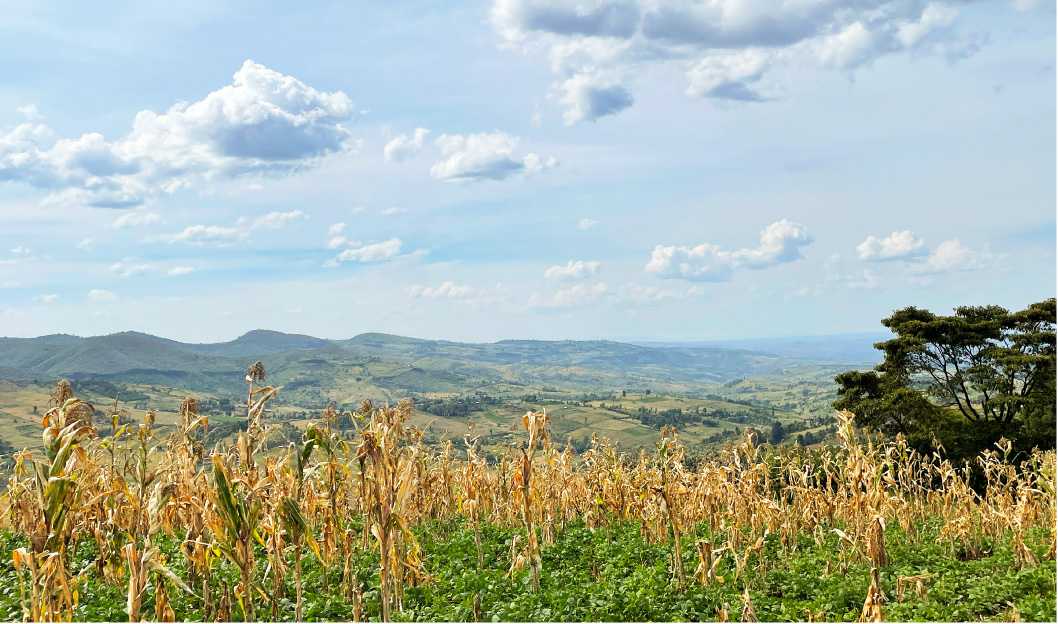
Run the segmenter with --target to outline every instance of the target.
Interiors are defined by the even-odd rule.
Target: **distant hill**
[[[506,340],[493,343],[462,343],[416,339],[380,334],[364,334],[338,343],[361,353],[387,358],[423,367],[442,365],[448,370],[460,370],[468,363],[520,369],[533,369],[536,374],[548,373],[540,367],[553,369],[550,374],[560,377],[566,374],[561,369],[593,370],[634,377],[696,382],[717,382],[796,364],[796,358],[753,352],[745,350],[716,348],[662,348],[609,341],[571,341]]]
[[[320,348],[330,345],[332,341],[299,334],[288,334],[276,331],[266,330],[253,330],[229,342],[206,344],[187,344],[181,345],[185,348],[208,354],[226,357],[241,357]]]
[[[43,344],[70,344],[86,340],[82,337],[66,334],[52,334],[33,338],[20,338],[0,337],[0,344],[7,342],[18,343]]]
[[[870,332],[816,336],[788,337],[692,342],[633,342],[638,345],[665,348],[690,349],[740,349],[774,354],[803,360],[807,363],[820,364],[859,364],[863,363],[876,364],[881,362],[883,358],[881,352],[873,348],[873,344],[892,338],[892,334],[884,332]]]
[[[723,343],[666,343],[632,344],[610,341],[571,341],[506,340],[493,343],[466,343],[419,339],[376,333],[361,334],[346,340],[331,340],[259,329],[225,343],[189,344],[134,331],[86,338],[60,334],[26,339],[0,338],[0,379],[23,380],[87,379],[92,378],[165,385],[205,391],[238,391],[247,366],[258,359],[264,362],[271,379],[291,383],[320,398],[331,388],[345,387],[367,393],[371,388],[388,393],[450,393],[489,383],[562,387],[585,392],[605,388],[652,388],[677,392],[699,392],[731,380],[766,375],[778,370],[810,363],[870,362],[872,338],[791,339],[785,343],[773,341],[731,341]]]

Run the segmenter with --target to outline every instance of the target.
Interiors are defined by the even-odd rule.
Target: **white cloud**
[[[761,86],[776,67],[831,69],[848,73],[883,56],[901,53],[940,55],[952,61],[976,52],[986,35],[958,31],[957,10],[947,4],[922,0],[866,0],[854,3],[824,0],[494,0],[489,22],[510,48],[546,55],[557,77],[553,87],[559,93],[566,123],[597,120],[601,116],[615,114],[633,105],[634,97],[628,85],[640,75],[686,74],[686,95],[725,100],[761,101],[775,98],[763,96]]]
[[[598,221],[591,219],[586,218],[582,218],[578,223],[577,228],[581,230],[588,230],[594,228],[598,223]]]
[[[350,213],[355,215],[361,213],[366,209],[362,206],[357,206],[350,209]]]
[[[78,248],[85,251],[90,251],[92,247],[93,242],[91,238],[85,238],[75,246]]]
[[[97,289],[92,289],[86,296],[87,300],[98,301],[109,301],[116,300],[117,298],[116,294],[110,291]]]
[[[970,249],[965,246],[957,238],[942,242],[926,259],[926,263],[933,272],[951,272],[976,269],[981,267],[976,254]]]
[[[51,303],[58,299],[59,295],[57,294],[48,294],[46,295],[37,295],[32,297],[31,300],[34,302]]]
[[[98,133],[83,134],[80,138],[56,140],[46,126],[24,123],[0,138],[0,181],[21,181],[52,192],[58,200],[85,205],[117,208],[137,206],[157,197],[218,179],[232,179],[248,175],[287,176],[314,165],[326,155],[351,149],[355,142],[343,123],[355,115],[352,103],[343,92],[325,93],[249,60],[234,75],[233,82],[192,104],[178,103],[162,114],[144,110],[136,115],[131,133],[111,143]]]
[[[32,250],[28,248],[21,246],[17,246],[14,248],[10,249],[10,252],[14,254],[28,254],[32,252]]]
[[[392,206],[381,211],[381,216],[390,216],[401,213],[407,212],[407,210],[403,208]]]
[[[883,33],[870,30],[861,20],[847,25],[842,31],[815,41],[815,50],[819,64],[824,67],[843,70],[857,67],[868,63],[881,54],[881,50],[887,43]]]
[[[420,298],[467,298],[477,296],[478,292],[473,288],[467,285],[458,285],[452,281],[446,281],[437,287],[423,287],[419,285],[414,285],[409,287],[408,291],[413,297]]]
[[[111,265],[110,270],[118,274],[120,277],[125,278],[156,270],[155,264],[134,264],[128,258],[123,261]]]
[[[558,265],[550,267],[545,271],[544,276],[549,279],[554,279],[565,280],[582,278],[593,275],[598,271],[600,264],[598,261],[571,260],[564,266]]]
[[[158,214],[139,211],[136,211],[127,213],[116,218],[110,225],[111,228],[123,228],[139,226],[162,222],[161,218]]]
[[[187,227],[179,233],[171,235],[165,235],[158,237],[162,242],[173,243],[183,243],[195,245],[213,245],[222,246],[234,244],[237,240],[244,240],[249,237],[246,232],[234,227],[194,225]]]
[[[689,83],[686,92],[688,96],[717,98],[748,101],[758,101],[766,99],[749,86],[760,80],[771,61],[771,55],[767,52],[757,49],[749,49],[735,54],[708,56],[700,60],[687,73]]]
[[[907,47],[914,46],[935,30],[949,27],[958,15],[957,10],[939,3],[934,2],[929,4],[922,13],[918,21],[908,21],[899,26],[896,36],[900,43]]]
[[[744,268],[763,269],[802,258],[798,249],[813,242],[804,226],[784,219],[770,225],[761,232],[759,246],[752,248],[744,248],[733,251],[727,251],[714,244],[704,243],[694,247],[657,245],[653,251],[651,259],[646,266],[646,270],[664,278],[681,278],[693,281],[714,282],[729,281],[734,271]]]
[[[634,99],[631,93],[621,85],[608,82],[587,74],[579,74],[563,81],[561,88],[564,93],[558,101],[566,107],[563,117],[565,125],[572,125],[578,122],[587,121],[595,122],[601,117],[617,114],[633,105]]]
[[[391,258],[400,254],[402,243],[398,238],[392,238],[382,243],[370,244],[345,250],[336,258],[340,262],[345,261],[358,260],[362,262],[377,261]]]
[[[347,245],[350,241],[347,240],[346,237],[340,236],[336,236],[327,240],[325,244],[325,249],[336,249]]]
[[[179,276],[188,274],[194,271],[194,267],[178,266],[179,267],[174,267],[168,270],[167,273],[170,276]]]
[[[265,229],[280,229],[286,222],[309,218],[302,210],[294,210],[287,212],[282,212],[274,211],[256,218],[252,220],[248,217],[241,217],[236,224],[238,226],[248,226],[250,230]]]
[[[857,245],[856,250],[859,259],[865,261],[900,260],[923,255],[927,253],[924,240],[915,236],[911,231],[907,230],[893,233],[884,239],[880,239],[874,236],[868,236],[863,243]]]
[[[426,135],[430,133],[430,130],[423,128],[416,128],[410,138],[406,135],[401,135],[393,139],[384,146],[384,157],[387,162],[403,162],[415,156],[421,150]]]
[[[328,236],[336,236],[340,234],[346,228],[346,223],[342,222],[338,222],[330,226],[328,230]]]
[[[28,121],[33,121],[41,119],[42,117],[36,105],[32,104],[22,106],[18,107],[17,106],[16,111],[23,115]]]
[[[529,154],[521,159],[513,158],[512,154],[519,142],[519,138],[497,131],[491,134],[487,133],[464,135],[443,135],[435,141],[447,159],[434,164],[431,168],[431,174],[434,178],[451,182],[459,181],[502,180],[514,175],[537,172],[556,165],[555,158],[544,159],[535,154]]]
[[[559,291],[549,298],[536,294],[532,295],[529,300],[529,305],[536,307],[571,307],[590,304],[598,301],[600,297],[609,292],[607,285],[601,282],[594,285],[578,284],[568,289]]]

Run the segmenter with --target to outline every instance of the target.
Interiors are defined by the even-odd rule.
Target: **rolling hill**
[[[763,377],[777,371],[813,363],[833,355],[824,348],[819,355],[806,352],[801,340],[793,352],[780,353],[699,344],[632,344],[610,341],[570,341],[506,340],[493,343],[465,343],[366,333],[342,341],[257,329],[226,343],[188,344],[135,331],[92,337],[55,335],[32,338],[0,338],[0,378],[16,381],[71,379],[99,379],[132,383],[152,383],[206,392],[241,393],[243,373],[251,362],[261,360],[276,383],[290,383],[315,399],[354,392],[386,398],[403,393],[421,394],[466,392],[497,384],[536,389],[559,388],[571,393],[628,388],[680,393],[703,393],[732,380]]]

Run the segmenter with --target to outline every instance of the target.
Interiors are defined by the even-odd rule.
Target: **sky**
[[[927,2],[918,0],[622,0],[328,3],[111,2],[102,5],[13,0],[0,5],[0,324],[0,336],[98,335],[133,329],[190,342],[224,341],[258,327],[339,339],[370,331],[446,340],[556,339],[705,340],[877,331],[891,311],[912,305],[947,314],[956,306],[998,304],[1015,310],[1056,294],[1056,29],[1054,4],[1029,0]]]

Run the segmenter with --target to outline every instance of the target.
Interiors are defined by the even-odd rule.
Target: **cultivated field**
[[[687,467],[683,436],[665,425],[647,450],[625,455],[605,438],[605,427],[622,420],[601,414],[586,450],[578,454],[555,433],[560,419],[535,410],[507,420],[502,409],[474,413],[475,427],[502,429],[517,440],[490,463],[475,434],[427,446],[410,402],[380,408],[366,402],[345,414],[329,407],[289,446],[276,447],[269,403],[277,396],[259,363],[248,371],[243,430],[211,450],[202,442],[215,426],[192,398],[180,401],[164,440],[157,412],[141,418],[89,408],[63,383],[45,400],[43,442],[15,455],[16,468],[3,501],[4,546],[12,556],[0,562],[0,611],[6,619],[99,621],[182,620],[766,620],[1055,620],[1055,453],[1036,453],[1013,464],[1002,444],[966,467],[914,453],[902,440],[881,444],[854,430],[849,413],[839,414],[839,444],[811,452],[760,445],[753,435]],[[642,394],[617,403],[666,406],[679,400]],[[572,422],[603,410],[592,400],[564,420]]]

